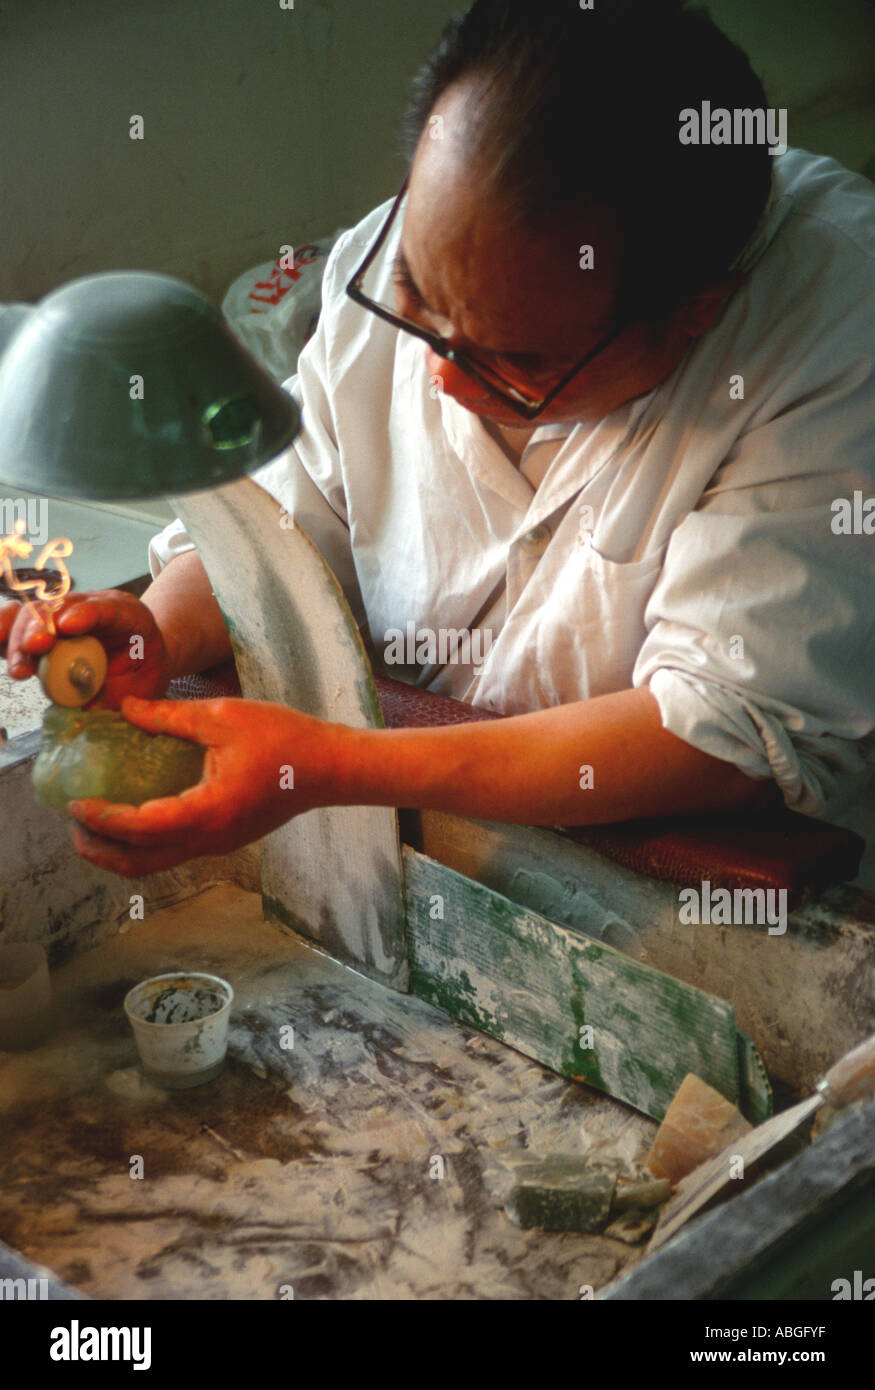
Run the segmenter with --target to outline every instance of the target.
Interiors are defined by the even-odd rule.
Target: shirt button
[[[551,533],[548,526],[542,524],[527,532],[522,538],[520,544],[521,550],[528,556],[537,556],[542,554],[546,549],[551,538]]]

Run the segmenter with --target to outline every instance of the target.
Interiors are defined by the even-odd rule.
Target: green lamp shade
[[[181,494],[218,486],[255,469],[283,450],[297,434],[301,418],[295,401],[267,373],[233,333],[218,308],[182,280],[148,272],[111,272],[80,278],[52,292],[13,326],[0,355],[0,482],[50,496],[108,501]]]

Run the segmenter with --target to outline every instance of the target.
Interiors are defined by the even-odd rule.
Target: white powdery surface
[[[43,713],[50,703],[37,679],[13,680],[7,674],[4,661],[0,673],[0,727],[5,728],[9,739],[27,733],[37,731],[41,728]]]
[[[262,920],[259,896],[225,885],[163,911],[53,972],[58,1024],[53,1039],[36,1053],[0,1055],[0,1239],[96,1298],[277,1299],[291,1285],[296,1299],[577,1299],[580,1285],[604,1285],[640,1253],[607,1237],[522,1231],[511,1224],[494,1196],[492,1174],[500,1158],[520,1151],[611,1152],[630,1161],[646,1152],[657,1126],[628,1108],[557,1076],[494,1040],[455,1023],[421,1001],[372,983]],[[176,969],[201,969],[229,978],[236,992],[227,1069],[214,1083],[170,1094],[143,1080],[121,1001],[128,988],[146,976]]]

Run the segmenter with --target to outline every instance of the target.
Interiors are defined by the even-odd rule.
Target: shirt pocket
[[[630,688],[636,658],[646,636],[645,609],[659,577],[666,552],[667,543],[634,562],[611,561],[595,549],[590,538],[568,555],[559,573],[553,575],[537,629],[537,653],[542,685],[553,688],[552,703],[566,703]]]

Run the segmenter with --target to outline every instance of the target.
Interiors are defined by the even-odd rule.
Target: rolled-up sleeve
[[[195,548],[180,519],[176,518],[159,533],[150,540],[148,548],[148,561],[151,575],[154,580],[158,575],[177,554]]]
[[[774,778],[791,809],[820,816],[845,784],[875,760],[875,620],[873,616],[873,537],[860,526],[847,535],[837,531],[833,501],[873,495],[872,460],[875,456],[870,371],[860,362],[831,386],[743,437],[734,457],[723,466],[701,502],[672,532],[660,578],[645,609],[647,633],[633,671],[634,686],[648,685],[659,706],[664,727],[691,744],[757,778]]]
[[[252,480],[268,491],[310,536],[338,578],[354,613],[359,616],[362,606],[351,549],[346,504],[332,414],[327,365],[327,343],[331,328],[333,308],[342,290],[336,270],[338,256],[342,254],[348,234],[338,240],[327,263],[323,285],[323,306],[317,329],[300,354],[297,374],[282,384],[301,408],[301,430],[291,447],[251,474]],[[177,518],[149,542],[149,566],[153,579],[178,553],[195,548],[181,520]]]

